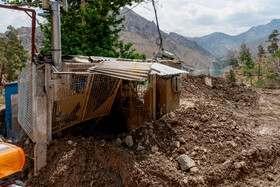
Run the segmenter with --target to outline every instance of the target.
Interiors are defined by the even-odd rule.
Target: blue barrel
[[[5,84],[5,107],[6,105],[5,114],[5,127],[7,138],[12,139],[12,109],[11,100],[11,96],[15,94],[18,94],[18,83],[16,82],[13,82]]]

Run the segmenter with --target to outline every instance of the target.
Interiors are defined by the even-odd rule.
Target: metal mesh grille
[[[21,73],[19,77],[18,86],[18,93],[19,91],[18,98],[18,120],[20,124],[25,131],[34,142],[33,128],[34,120],[33,122],[32,113],[32,107],[33,103],[32,98],[32,65],[28,65]]]
[[[152,90],[148,81],[147,82],[127,81],[123,81],[122,90],[122,100],[121,105],[123,109],[125,109],[129,110],[133,114],[138,114],[133,118],[139,118],[136,120],[141,121],[145,121],[150,119],[152,114],[152,103],[151,105]]]
[[[61,82],[56,88],[55,93],[52,125],[53,123],[53,133],[57,132],[64,129],[81,122],[89,119],[109,114],[111,108],[116,95],[116,94],[120,80],[116,78],[109,77],[104,75],[92,74],[87,75],[79,74],[72,74],[70,75],[63,75]],[[70,71],[80,72],[85,71],[82,69],[73,69]]]
[[[93,76],[93,79],[90,87],[90,91],[87,104],[86,111],[85,119],[88,119],[103,115],[109,114],[110,110],[115,98],[117,91],[118,86],[119,88],[120,79],[119,79],[112,77],[107,76],[105,75],[97,74]]]

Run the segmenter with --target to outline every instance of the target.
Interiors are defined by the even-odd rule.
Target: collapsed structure
[[[110,114],[113,103],[117,103],[119,112],[126,120],[127,128],[131,130],[140,127],[146,122],[151,122],[166,113],[179,108],[180,101],[181,81],[180,75],[188,72],[162,64],[174,64],[177,68],[181,61],[175,60],[167,60],[143,61],[87,56],[68,56],[62,57],[61,47],[60,10],[67,11],[67,1],[62,2],[47,0],[43,2],[43,9],[50,10],[52,21],[52,59],[38,56],[32,59],[32,63],[27,66],[21,73],[18,82],[18,121],[20,125],[35,144],[34,153],[34,159],[35,173],[46,165],[47,155],[47,145],[52,139],[52,135],[74,125],[90,119],[97,118]]]
[[[98,57],[71,57],[67,56],[62,62],[61,66],[63,71],[59,72],[51,63],[33,63],[27,66],[22,72],[19,79],[18,114],[18,119],[21,126],[36,145],[35,146],[35,170],[38,170],[46,164],[46,157],[47,143],[52,140],[52,134],[87,120],[104,116],[109,114],[114,102],[118,103],[120,113],[126,120],[128,129],[134,129],[142,126],[144,122],[149,122],[166,113],[174,110],[179,107],[179,102],[181,83],[180,75],[187,72],[157,63],[128,61],[121,59],[117,59]]]

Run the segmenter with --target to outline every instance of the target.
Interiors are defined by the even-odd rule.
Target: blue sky
[[[190,37],[206,35],[215,32],[222,32],[233,35],[241,33],[249,29],[250,27],[268,23],[273,19],[280,19],[280,0],[158,0],[158,7],[157,5],[160,25],[161,29],[166,32],[176,32],[185,36],[190,36]],[[8,25],[12,25],[16,27],[25,26],[31,26],[31,19],[23,12],[12,10],[8,10],[0,8],[0,14],[1,18],[0,25],[0,32],[5,31]],[[154,12],[151,3],[142,3],[133,10],[142,16],[150,20],[154,20]]]

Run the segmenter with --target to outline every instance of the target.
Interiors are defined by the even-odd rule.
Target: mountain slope
[[[252,46],[252,50],[254,51],[256,50],[255,46],[257,46],[265,41],[264,39],[276,29],[280,31],[280,19],[274,19],[269,23],[265,25],[261,25],[259,26],[253,27],[246,32],[240,34],[235,36],[228,35],[223,33],[215,33],[205,36],[192,38],[192,39],[218,57],[225,56],[228,50],[231,50],[236,48],[240,46],[243,42],[247,43]],[[256,43],[256,42],[261,42],[257,44]]]
[[[158,52],[159,48],[156,44],[156,40],[158,37],[158,33],[157,28],[155,23],[144,18],[132,11],[128,11],[126,8],[121,11],[124,12],[128,12],[125,14],[126,18],[124,22],[124,29],[120,35],[120,39],[126,42],[130,42],[134,43],[133,48],[135,48],[139,53],[143,53],[147,54],[147,57],[152,57],[154,52]],[[163,45],[164,49],[169,51],[173,53],[181,59],[186,65],[193,66],[197,69],[213,69],[213,62],[215,62],[211,53],[199,45],[195,42],[174,33],[168,34],[161,31],[163,39]]]
[[[159,52],[159,48],[156,44],[156,40],[158,37],[158,33],[157,28],[154,22],[149,21],[132,11],[128,11],[125,7],[122,11],[126,17],[124,24],[124,30],[120,34],[120,40],[123,40],[125,43],[130,42],[134,43],[133,48],[135,48],[138,53],[145,53],[148,58],[153,57],[153,52]],[[213,63],[215,60],[210,52],[205,49],[195,42],[188,39],[175,33],[171,33],[169,34],[162,32],[163,41],[163,45],[164,49],[169,51],[173,53],[177,56],[183,61],[185,66],[190,66],[200,70],[210,69],[214,69]],[[19,34],[18,35],[26,49],[30,51],[31,41],[31,28],[27,27],[18,28]],[[40,47],[43,39],[43,35],[40,28],[36,28],[36,45]]]
[[[198,44],[197,42],[190,40],[183,36],[173,32],[169,33],[169,36],[175,41],[181,45],[190,49],[197,51],[206,56],[213,58],[216,57],[213,54]]]

